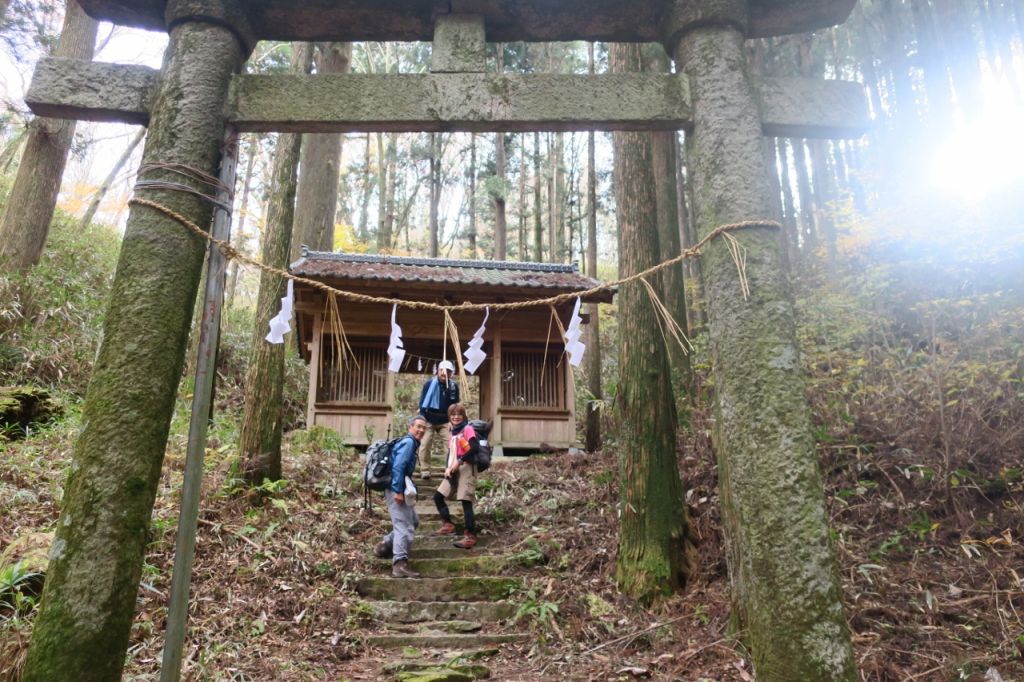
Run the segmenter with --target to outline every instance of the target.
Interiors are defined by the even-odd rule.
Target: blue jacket
[[[423,384],[419,404],[420,412],[430,424],[437,426],[448,422],[448,410],[449,406],[460,402],[460,394],[458,384],[450,377],[445,385],[441,385],[439,379],[435,376]],[[426,405],[428,390],[436,382],[439,393],[439,405],[435,406]]]
[[[420,443],[410,434],[406,434],[394,445],[392,453],[391,480],[390,489],[395,493],[404,493],[406,476],[412,477],[416,466],[416,453]]]

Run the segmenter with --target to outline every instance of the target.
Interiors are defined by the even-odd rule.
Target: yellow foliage
[[[359,240],[353,226],[345,223],[335,223],[334,232],[333,250],[351,253],[365,253],[367,250],[367,245]]]

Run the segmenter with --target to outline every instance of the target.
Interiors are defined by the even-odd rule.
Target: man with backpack
[[[450,361],[444,360],[438,364],[436,376],[431,378],[423,385],[419,403],[420,414],[427,420],[428,426],[419,451],[419,457],[423,468],[422,473],[423,479],[429,479],[431,475],[430,466],[432,446],[439,441],[441,447],[447,447],[449,438],[448,417],[448,408],[452,405],[460,402],[459,386],[452,378],[455,368]]]
[[[419,578],[420,574],[412,570],[408,564],[409,554],[419,520],[414,505],[414,501],[407,501],[405,495],[407,478],[411,479],[416,467],[416,453],[429,424],[422,415],[416,415],[410,419],[408,433],[393,445],[391,455],[391,482],[384,492],[393,528],[374,548],[374,555],[380,558],[393,557],[392,576],[396,578]]]

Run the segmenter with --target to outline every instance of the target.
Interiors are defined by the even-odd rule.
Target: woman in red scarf
[[[477,542],[473,507],[477,475],[475,457],[479,447],[479,439],[473,428],[468,422],[466,411],[462,404],[453,404],[448,409],[450,432],[447,463],[443,480],[434,495],[434,500],[443,522],[441,528],[437,531],[437,535],[455,535],[455,526],[451,518],[446,499],[456,499],[462,503],[465,522],[464,537],[453,544],[458,548],[471,549]]]

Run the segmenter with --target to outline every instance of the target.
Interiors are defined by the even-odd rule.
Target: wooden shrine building
[[[548,305],[511,310],[492,310],[487,321],[483,349],[488,357],[474,374],[479,377],[479,415],[469,415],[494,421],[490,438],[497,452],[542,447],[569,448],[576,440],[575,395],[572,369],[564,355],[564,339]],[[391,329],[391,305],[358,303],[337,298],[342,328],[356,362],[339,356],[327,314],[326,294],[307,284],[295,283],[297,342],[310,371],[307,424],[326,426],[338,432],[349,445],[364,445],[385,435],[394,416],[396,375],[389,372],[387,350]],[[502,261],[455,260],[304,251],[301,258],[290,266],[293,274],[320,281],[342,290],[409,301],[424,301],[442,304],[511,302],[537,299],[594,288],[599,283],[580,274],[575,265]],[[397,317],[407,355],[401,370],[429,377],[434,365],[421,366],[419,358],[443,357],[444,320],[441,312],[398,306]],[[462,352],[484,319],[484,311],[452,312]],[[556,308],[562,326],[568,325],[574,303],[573,299]],[[605,291],[583,298],[584,302],[612,302],[612,291]],[[454,349],[449,338],[446,356],[454,362]]]

